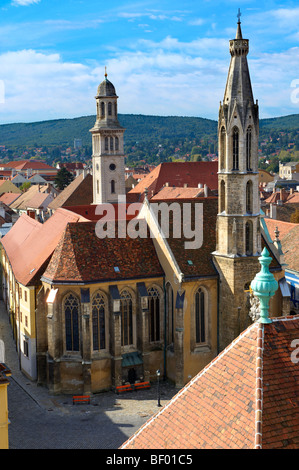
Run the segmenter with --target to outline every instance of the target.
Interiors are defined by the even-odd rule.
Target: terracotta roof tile
[[[2,245],[9,259],[14,274],[18,282],[24,285],[28,285],[35,283],[36,277],[40,275],[40,271],[49,259],[57,245],[68,222],[79,222],[83,219],[78,215],[62,209],[58,209],[43,225],[24,214],[20,217],[10,230],[1,240]]]
[[[139,194],[143,197],[144,190],[148,187],[148,193],[150,198],[159,192],[163,186],[167,183],[171,186],[182,187],[186,184],[190,187],[198,187],[199,183],[208,185],[211,190],[215,190],[218,189],[218,162],[166,162],[159,165],[137,184],[128,194]]]
[[[44,278],[56,282],[91,282],[103,280],[112,280],[163,276],[163,271],[160,264],[151,237],[131,239],[128,235],[124,238],[107,238],[101,239],[96,234],[96,222],[87,222],[78,224],[70,223],[66,227],[56,248],[49,264],[44,274]],[[119,272],[115,271],[114,267],[119,267]],[[118,229],[116,223],[116,235]]]
[[[292,362],[292,340],[298,338],[299,316],[275,318],[271,324],[265,325],[254,323],[237,338],[204,369],[196,376],[160,411],[150,419],[132,436],[121,447],[127,449],[223,449],[282,448],[299,448],[299,365]],[[258,386],[263,387],[260,395]],[[261,363],[262,369],[257,368]]]

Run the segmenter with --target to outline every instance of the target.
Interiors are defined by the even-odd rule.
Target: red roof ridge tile
[[[257,346],[256,369],[256,398],[255,421],[255,449],[262,449],[262,424],[263,402],[263,377],[262,373],[263,367],[263,360],[264,338],[264,329],[262,324],[258,324]]]

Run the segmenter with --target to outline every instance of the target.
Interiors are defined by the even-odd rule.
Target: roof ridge
[[[256,399],[255,422],[255,449],[262,449],[262,423],[263,401],[263,362],[264,340],[264,325],[260,323],[258,324],[257,345],[256,370]]]
[[[134,439],[146,428],[159,416],[173,403],[185,392],[203,375],[216,363],[237,344],[243,337],[247,335],[249,331],[259,326],[258,322],[255,322],[245,330],[222,351],[201,371],[185,386],[158,412],[153,416],[135,433],[125,442],[121,449],[125,448]]]

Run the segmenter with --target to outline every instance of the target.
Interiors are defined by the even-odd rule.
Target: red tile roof
[[[293,340],[298,339],[299,316],[273,319],[273,323],[264,325],[255,322],[246,330],[183,388],[166,406],[149,420],[130,438],[122,445],[121,449],[251,449],[256,448],[271,449],[299,449],[299,365],[292,361],[294,350]]]
[[[198,187],[199,184],[207,184],[210,189],[214,190],[218,189],[218,162],[166,162],[159,165],[144,178],[133,188],[130,190],[129,194],[140,194],[142,201],[145,188],[148,188],[149,198],[158,193],[167,182],[169,186],[182,187],[186,184],[190,187]]]
[[[9,206],[11,204],[22,194],[20,193],[5,193],[0,196],[0,201],[4,202],[5,204]]]
[[[151,238],[130,238],[128,235],[124,238],[118,238],[117,233],[117,223],[116,226],[116,238],[111,238],[107,237],[103,239],[98,237],[96,233],[97,222],[88,222],[78,224],[70,223],[67,225],[48,266],[42,278],[51,281],[54,283],[65,282],[82,282],[87,283],[100,281],[143,278],[154,277],[160,277],[164,275]],[[119,272],[115,271],[114,267],[119,267]]]
[[[59,171],[54,167],[50,166],[47,164],[41,161],[27,160],[20,160],[18,161],[12,161],[5,164],[1,164],[2,167],[7,168],[12,168],[22,170],[28,169],[39,170],[46,170]]]
[[[63,209],[58,209],[43,225],[24,214],[20,217],[10,230],[1,240],[1,242],[8,258],[17,281],[24,285],[34,284],[37,276],[40,274],[40,270],[49,259],[56,247],[66,226],[70,222],[79,222],[84,219],[78,215]]]
[[[51,194],[47,193],[42,193],[38,192],[26,203],[26,207],[28,208],[37,209],[45,207],[45,204],[48,199],[48,203],[47,205],[53,200],[53,196]]]
[[[177,187],[163,187],[156,195],[151,198],[151,201],[159,200],[178,199],[184,199],[200,197],[204,197],[204,188],[199,188]],[[216,196],[214,195],[208,187],[208,195],[211,196]]]

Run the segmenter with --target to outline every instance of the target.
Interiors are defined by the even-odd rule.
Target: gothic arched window
[[[101,116],[102,118],[105,117],[105,103],[103,102],[101,102]]]
[[[205,300],[205,295],[204,291],[200,288],[196,291],[195,296],[195,340],[197,344],[206,342],[206,323]]]
[[[92,300],[92,326],[93,348],[94,351],[106,348],[106,341],[105,337],[106,333],[105,326],[105,300],[102,294],[98,292],[94,296]]]
[[[233,132],[233,170],[239,170],[239,131],[237,127],[234,127]]]
[[[252,171],[252,160],[251,156],[252,148],[252,131],[250,126],[247,130],[246,135],[246,161],[247,171]]]
[[[174,340],[174,300],[173,291],[172,287],[170,283],[166,283],[166,306],[167,318],[166,329],[167,327],[166,333],[166,337],[167,345],[173,344]]]
[[[248,181],[246,185],[246,212],[251,214],[253,211],[253,186],[252,181]]]
[[[125,346],[133,344],[133,309],[132,298],[130,294],[126,289],[121,294],[121,301],[120,305],[121,311],[121,346]]]
[[[226,131],[224,127],[221,128],[220,143],[220,170],[222,170],[225,168],[226,156]]]
[[[115,180],[111,180],[111,194],[115,194]]]
[[[246,255],[252,255],[253,253],[253,226],[251,221],[247,221],[245,225],[245,245]]]
[[[152,287],[152,288],[148,289],[149,301],[149,338],[150,342],[159,341],[160,339],[160,294],[156,288]]]
[[[76,296],[71,293],[65,297],[64,301],[63,306],[65,321],[65,328],[66,350],[69,351],[79,351],[79,302]]]
[[[110,101],[108,104],[108,115],[111,116],[112,114],[112,104]]]

